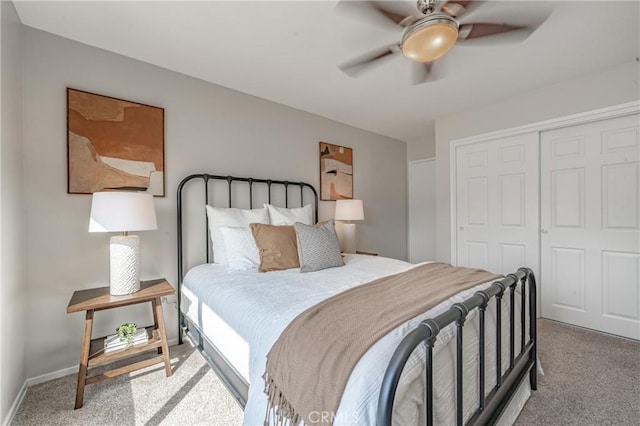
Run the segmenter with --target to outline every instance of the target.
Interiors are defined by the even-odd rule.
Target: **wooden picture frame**
[[[320,172],[320,201],[332,201],[342,199],[353,199],[353,153],[352,148],[335,145],[320,141],[319,146]]]
[[[165,196],[164,125],[164,109],[139,103],[69,88],[67,88],[67,134],[68,194],[88,194],[105,190],[122,190],[146,192],[158,196]]]

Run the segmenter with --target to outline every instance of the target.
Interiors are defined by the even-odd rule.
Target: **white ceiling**
[[[134,2],[130,1],[14,1],[20,18],[26,25],[192,76],[240,91],[404,141],[414,141],[424,137],[427,122],[437,117],[465,110],[531,90],[634,60],[640,55],[640,1],[586,1],[488,1],[463,18],[463,22],[525,23],[549,14],[549,18],[524,43],[468,46],[457,45],[437,63],[436,73],[444,75],[441,79],[416,86],[411,85],[409,61],[398,54],[355,79],[345,74],[336,66],[401,38],[401,29],[336,9],[336,1],[236,1],[232,2],[210,1],[185,2],[175,1]],[[417,14],[414,1],[401,1],[394,6],[399,10]]]

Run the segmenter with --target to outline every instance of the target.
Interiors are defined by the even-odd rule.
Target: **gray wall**
[[[29,293],[28,308],[31,313],[28,328],[30,337],[27,344],[27,376],[32,377],[74,365],[77,361],[83,322],[81,314],[64,314],[73,290],[103,285],[108,282],[109,254],[109,235],[87,233],[91,196],[66,194],[66,86],[165,108],[166,198],[155,198],[159,230],[141,233],[142,279],[164,276],[176,283],[175,193],[178,182],[189,173],[206,172],[308,181],[319,185],[318,142],[322,141],[352,147],[354,151],[354,196],[364,200],[366,220],[358,223],[358,248],[405,260],[407,255],[406,190],[406,144],[307,113],[267,101],[33,29],[26,29],[25,78],[25,189]],[[148,307],[97,313],[95,333],[107,333],[124,321],[151,322]],[[164,307],[170,338],[177,336],[176,304],[168,303]],[[332,217],[334,202],[321,202],[320,219]]]
[[[4,425],[8,420],[7,416],[26,379],[25,336],[28,336],[26,309],[27,287],[25,281],[25,257],[23,211],[23,196],[22,179],[23,169],[22,146],[23,140],[22,59],[24,44],[24,29],[19,20],[12,2],[2,1],[0,7],[1,94],[0,119],[0,303],[0,420]]]
[[[462,138],[537,122],[637,100],[640,98],[640,92],[638,82],[640,69],[636,60],[626,64],[608,69],[598,73],[564,82],[473,110],[441,118],[436,120],[436,175],[437,189],[436,194],[437,216],[437,242],[438,260],[449,261],[451,257],[450,200],[450,141]]]
[[[423,137],[418,140],[411,141],[407,141],[407,161],[411,161],[434,158],[436,153],[435,144],[435,121],[433,120],[425,123]]]

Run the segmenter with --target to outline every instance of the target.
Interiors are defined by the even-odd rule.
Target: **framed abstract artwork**
[[[105,190],[122,190],[147,192],[157,196],[164,196],[165,191],[164,162],[164,109],[156,107],[73,89],[67,87],[67,142],[68,164],[68,193],[88,194]]]
[[[353,157],[352,148],[335,145],[320,141],[320,200],[324,201],[328,201],[353,198]]]

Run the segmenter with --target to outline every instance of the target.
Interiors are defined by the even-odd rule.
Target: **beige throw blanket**
[[[293,320],[283,332],[268,354],[264,378],[269,402],[265,424],[297,424],[303,419],[307,425],[315,424],[331,425],[350,374],[358,361],[373,344],[397,327],[462,291],[499,277],[484,270],[455,267],[442,263],[431,263],[418,266],[401,273],[384,277],[335,295],[306,310]]]

